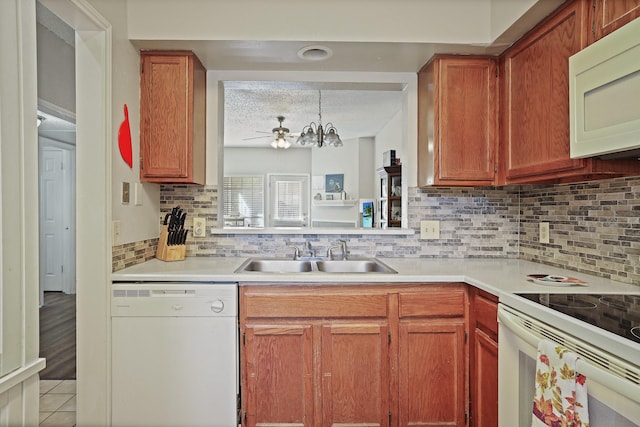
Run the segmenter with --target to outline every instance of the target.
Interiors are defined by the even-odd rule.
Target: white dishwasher
[[[237,425],[238,363],[237,283],[114,283],[111,288],[112,382],[112,426],[124,427],[143,426],[176,426],[189,427],[193,426],[226,427]]]

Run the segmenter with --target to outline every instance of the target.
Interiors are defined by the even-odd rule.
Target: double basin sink
[[[303,258],[295,259],[273,258],[249,258],[234,272],[239,273],[278,273],[282,274],[299,273],[372,273],[393,274],[398,272],[376,258],[362,258],[342,260],[331,260],[323,258]]]

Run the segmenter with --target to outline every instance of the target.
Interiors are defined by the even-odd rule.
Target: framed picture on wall
[[[338,193],[344,191],[344,174],[326,174],[325,177],[325,193]]]

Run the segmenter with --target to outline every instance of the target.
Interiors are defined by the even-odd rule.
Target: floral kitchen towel
[[[533,407],[532,427],[550,426],[555,427],[589,427],[586,377],[575,370],[578,355],[559,345],[547,340],[542,340],[538,346],[536,368],[535,391]]]

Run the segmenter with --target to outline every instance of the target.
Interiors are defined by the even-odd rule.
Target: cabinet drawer
[[[245,311],[244,317],[251,318],[326,318],[339,317],[343,318],[356,317],[386,317],[388,312],[387,305],[387,296],[383,294],[366,295],[355,293],[324,294],[318,295],[303,293],[286,294],[270,293],[255,293],[247,292],[244,297],[243,307]]]
[[[487,330],[496,334],[498,333],[497,312],[497,303],[481,297],[476,297],[474,305],[476,322],[478,326],[481,329]]]
[[[452,289],[415,293],[399,293],[399,314],[400,318],[411,317],[455,317],[464,316],[465,308],[465,292],[463,289],[456,288]]]

